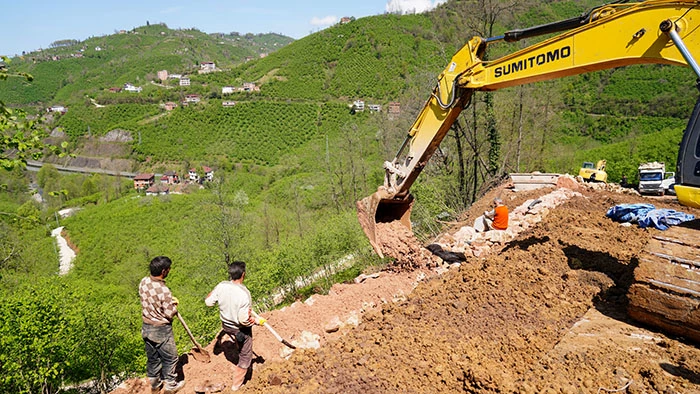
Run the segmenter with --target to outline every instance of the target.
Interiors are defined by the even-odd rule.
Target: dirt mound
[[[622,203],[653,202],[657,207],[670,208],[699,215],[700,211],[681,207],[671,199],[649,199],[585,187],[556,208],[543,210],[537,224],[522,230],[511,242],[491,244],[491,252],[481,257],[470,257],[456,269],[423,273],[386,273],[357,285],[347,285],[329,296],[317,296],[314,305],[302,304],[268,314],[269,320],[283,337],[300,338],[305,330],[318,335],[320,348],[296,350],[287,361],[277,362],[283,347],[261,328],[256,327],[254,350],[266,360],[255,365],[255,372],[241,392],[289,393],[408,392],[414,393],[453,392],[586,393],[625,388],[628,393],[700,393],[700,350],[688,342],[640,327],[626,318],[626,295],[639,254],[656,230],[620,225],[604,217],[608,207]],[[193,393],[206,380],[231,384],[230,363],[221,355],[208,365],[191,362],[183,367],[188,382],[183,393]],[[529,200],[549,194],[553,189],[517,193],[501,188],[484,197],[463,216],[465,222],[453,228],[455,232],[486,210],[494,196],[502,197],[512,211]],[[362,286],[378,286],[379,282],[387,285],[367,303]],[[147,393],[136,380],[119,392]],[[407,297],[394,296],[400,282],[406,295],[422,276],[426,276]],[[327,333],[334,316],[346,327]],[[351,315],[361,316],[361,323],[353,328]]]

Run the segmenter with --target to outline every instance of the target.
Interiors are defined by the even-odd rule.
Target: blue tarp
[[[612,207],[607,211],[606,216],[618,222],[624,222],[637,223],[641,228],[654,227],[660,230],[667,230],[670,226],[679,224],[683,222],[690,221],[695,219],[694,215],[688,214],[670,209],[656,209],[654,205],[648,204],[623,204]]]

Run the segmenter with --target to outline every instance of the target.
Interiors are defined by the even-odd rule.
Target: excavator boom
[[[700,54],[700,34],[696,34],[700,26],[700,1],[647,0],[640,2],[618,2],[598,7],[579,17],[527,29],[508,32],[502,36],[486,39],[475,36],[455,54],[448,65],[438,78],[438,83],[408,132],[404,142],[393,160],[384,163],[385,180],[375,193],[357,202],[359,220],[375,251],[383,257],[381,238],[392,236],[377,231],[378,224],[398,221],[411,231],[410,216],[413,199],[408,191],[464,108],[468,106],[474,91],[488,91],[633,64],[662,64],[690,66],[700,78],[700,71],[691,54]],[[679,155],[676,188],[680,202],[686,205],[700,207],[700,147],[698,139],[700,124],[697,120],[700,110],[696,108],[685,132]],[[498,41],[509,41],[562,31],[562,33],[516,52],[492,61],[483,61],[487,46]]]

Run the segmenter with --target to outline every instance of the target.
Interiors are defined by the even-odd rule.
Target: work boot
[[[164,394],[174,394],[181,390],[184,386],[185,384],[185,380],[183,380],[179,382],[171,381],[167,381],[165,385],[165,387]]]
[[[231,387],[231,391],[237,391],[243,384],[247,373],[247,369],[241,368],[237,366],[234,366],[233,378],[233,382]]]
[[[160,392],[160,391],[163,386],[163,381],[159,378],[161,377],[149,377],[149,380],[152,394],[156,394]]]

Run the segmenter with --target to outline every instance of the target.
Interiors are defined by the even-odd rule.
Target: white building
[[[214,62],[204,62],[200,64],[200,72],[203,73],[209,72],[216,71],[216,66]]]
[[[180,80],[179,85],[182,86],[190,86],[190,78],[186,77],[182,77]]]
[[[136,93],[140,93],[142,91],[142,87],[137,87],[130,83],[126,83],[124,86],[124,90],[127,91]]]
[[[234,87],[230,86],[226,86],[222,87],[222,94],[230,94],[234,93],[235,89]]]

